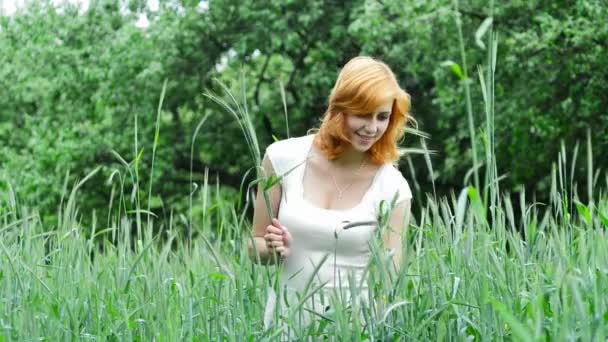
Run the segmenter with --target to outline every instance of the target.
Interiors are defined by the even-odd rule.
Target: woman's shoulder
[[[412,194],[409,185],[406,179],[396,165],[392,163],[388,163],[384,165],[383,175],[380,180],[380,184],[379,188],[383,196],[381,197],[387,197],[387,199],[391,199],[395,196],[397,196],[397,202],[406,199],[412,199]]]
[[[294,137],[276,141],[269,145],[266,150],[266,154],[275,168],[275,172],[282,173],[288,170],[296,164],[305,159],[306,152],[307,152],[314,137],[313,135],[305,135],[307,136]]]
[[[401,172],[394,163],[388,162],[386,162],[380,166],[380,180],[382,184],[386,183],[390,184],[390,183],[400,179],[402,178],[405,179],[401,173]]]

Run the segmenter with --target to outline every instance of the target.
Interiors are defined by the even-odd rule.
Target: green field
[[[160,225],[144,211],[93,219],[92,233],[87,235],[79,220],[77,190],[66,193],[58,227],[44,227],[35,212],[22,207],[9,191],[1,197],[0,260],[0,336],[2,341],[25,340],[159,340],[259,340],[277,335],[280,331],[263,331],[262,318],[267,290],[275,282],[276,268],[251,265],[244,247],[251,226],[234,207],[209,195],[212,191],[206,186],[194,200],[194,206],[205,206],[205,221],[196,223],[191,245],[184,233],[187,223],[186,213],[175,213],[169,225]],[[575,210],[568,210],[572,203],[560,190],[553,193],[553,202],[528,204],[513,208],[509,200],[501,197],[489,217],[475,189],[469,188],[456,197],[432,200],[419,212],[415,212],[406,239],[402,271],[398,276],[384,266],[382,253],[376,255],[369,271],[375,305],[366,309],[365,322],[350,314],[346,303],[308,327],[293,326],[295,337],[327,335],[340,340],[446,340],[567,340],[604,341],[608,336],[608,246],[607,232],[608,198],[597,198],[590,207],[576,202]],[[130,234],[139,226],[141,234]]]
[[[598,0],[556,4],[537,1],[490,3],[483,1],[353,1],[348,7],[333,1],[236,1],[162,1],[155,11],[148,1],[97,1],[85,11],[69,4],[59,8],[50,1],[30,1],[24,10],[11,15],[0,14],[0,86],[8,95],[0,97],[0,341],[274,341],[286,336],[289,340],[390,341],[608,341],[608,177],[605,154],[606,128],[606,6]],[[270,330],[263,327],[264,308],[269,291],[276,288],[280,267],[256,265],[249,259],[246,246],[251,237],[251,201],[245,188],[260,183],[268,188],[279,180],[259,172],[264,149],[273,138],[301,135],[317,122],[339,65],[358,53],[379,56],[390,65],[412,96],[413,116],[421,125],[408,125],[400,167],[414,194],[410,226],[404,231],[401,270],[395,270],[376,236],[368,274],[370,305],[355,310],[348,301],[335,300],[332,309],[320,315],[309,325],[299,325],[295,319],[304,309],[295,302]],[[144,12],[150,17],[149,28],[133,25]],[[312,286],[303,298],[320,291]]]

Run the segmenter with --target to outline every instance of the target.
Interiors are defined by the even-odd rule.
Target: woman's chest
[[[371,188],[378,168],[367,168],[363,170],[343,170],[333,169],[327,165],[317,161],[311,160],[306,164],[301,178],[302,194],[302,198],[312,205],[322,209],[345,210],[357,207],[365,198],[367,193]]]
[[[295,252],[320,252],[335,253],[339,255],[360,255],[369,252],[369,244],[374,235],[377,225],[377,220],[371,207],[362,206],[356,210],[349,210],[341,211],[316,208],[303,200],[292,199],[286,203],[282,203],[279,212],[279,219],[292,235],[293,240],[292,247]]]

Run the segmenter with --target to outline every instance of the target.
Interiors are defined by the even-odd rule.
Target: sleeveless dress
[[[413,198],[408,183],[397,168],[392,163],[386,163],[379,168],[370,186],[357,205],[349,209],[323,209],[303,198],[303,181],[307,157],[312,156],[311,151],[314,135],[309,135],[275,142],[267,148],[266,153],[277,175],[285,175],[281,181],[282,193],[278,215],[279,222],[288,229],[292,236],[291,255],[284,261],[279,277],[280,290],[278,294],[270,287],[264,315],[264,327],[268,328],[276,324],[282,324],[275,319],[287,319],[289,308],[301,304],[297,317],[290,317],[290,323],[295,319],[301,324],[306,325],[315,317],[314,312],[322,314],[329,308],[331,294],[341,289],[355,297],[348,299],[367,298],[367,285],[365,273],[370,256],[370,242],[377,227],[378,212],[381,200],[389,203],[397,196],[396,203]],[[320,290],[310,298],[306,298],[305,289],[309,292],[316,288]],[[343,229],[354,223],[360,225],[347,229]]]

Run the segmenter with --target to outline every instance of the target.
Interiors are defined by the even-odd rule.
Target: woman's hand
[[[272,224],[266,227],[266,234],[264,235],[264,239],[266,242],[266,246],[269,252],[273,251],[279,253],[281,257],[286,258],[290,255],[291,251],[291,247],[292,237],[287,228],[281,225],[277,218],[272,218]]]

